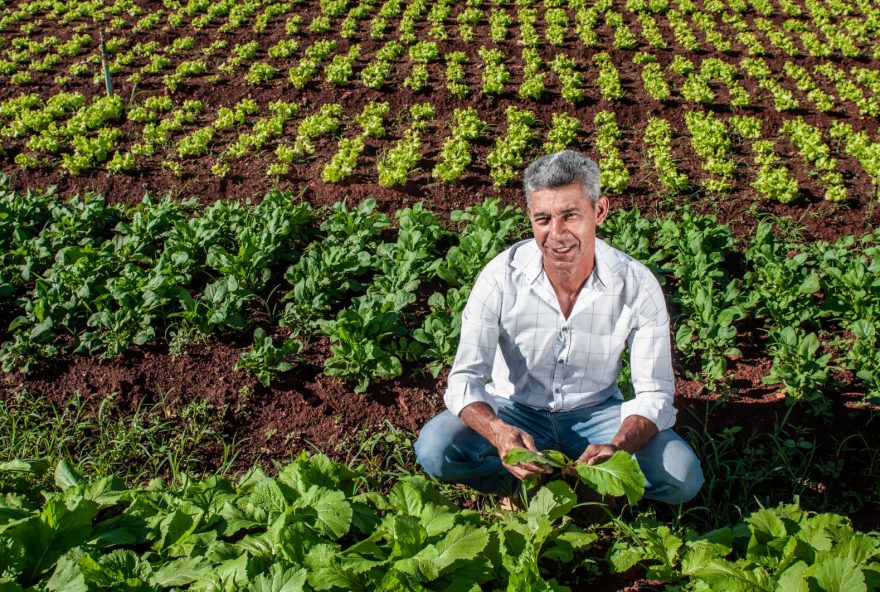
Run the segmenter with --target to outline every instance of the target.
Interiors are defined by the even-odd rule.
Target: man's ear
[[[596,212],[596,221],[597,225],[602,224],[607,217],[610,209],[610,204],[606,196],[602,195],[599,199],[595,206]]]

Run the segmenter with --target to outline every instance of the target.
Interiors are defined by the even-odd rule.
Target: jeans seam
[[[555,445],[556,450],[561,450],[561,444],[558,433],[556,422],[552,411],[548,411],[548,417],[552,432],[553,437],[553,441]]]

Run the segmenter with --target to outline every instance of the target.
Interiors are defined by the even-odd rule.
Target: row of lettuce
[[[95,194],[63,200],[51,191],[14,192],[4,185],[0,199],[0,307],[11,320],[0,349],[3,370],[27,372],[42,361],[70,351],[112,357],[138,345],[165,340],[173,353],[206,336],[253,330],[253,346],[243,351],[237,367],[250,372],[266,385],[302,360],[298,356],[321,336],[329,337],[330,349],[323,372],[352,382],[356,392],[365,391],[372,382],[401,376],[405,365],[414,370],[427,367],[435,375],[451,363],[457,345],[460,314],[477,274],[493,256],[529,232],[521,209],[502,205],[496,197],[452,214],[448,223],[419,203],[395,212],[393,219],[378,210],[372,198],[353,206],[343,201],[320,211],[282,191],[272,191],[256,204],[222,200],[204,208],[191,201],[145,199],[135,207],[109,205]],[[780,385],[791,401],[801,400],[820,413],[831,403],[824,393],[836,371],[850,371],[868,400],[880,396],[880,230],[861,237],[846,236],[832,243],[799,241],[766,221],[741,243],[711,215],[696,215],[686,208],[675,215],[650,220],[635,210],[615,212],[600,229],[605,239],[649,265],[665,284],[674,324],[674,342],[692,371],[711,386],[729,380],[747,330],[750,343],[765,347],[774,360],[765,382]],[[626,383],[626,354],[621,381]]]
[[[626,572],[639,564],[648,578],[664,581],[672,590],[741,591],[818,590],[832,592],[858,592],[880,589],[880,536],[856,531],[845,517],[833,514],[812,514],[793,504],[755,511],[738,524],[700,533],[662,526],[643,512],[628,523],[613,517],[603,525],[576,518],[577,492],[563,479],[553,480],[536,493],[525,510],[490,516],[455,506],[430,483],[419,477],[403,477],[387,489],[380,488],[362,470],[333,462],[326,457],[302,455],[271,477],[257,467],[235,482],[221,476],[184,480],[174,487],[157,480],[142,488],[128,489],[115,477],[86,481],[62,461],[55,469],[53,486],[44,486],[48,463],[41,461],[11,461],[0,465],[0,591],[171,590],[289,592],[319,590],[380,591],[564,591],[588,583],[599,574]],[[601,473],[598,489],[624,494],[623,482],[639,472],[634,460],[627,456],[616,469],[601,470],[612,462],[588,468]]]

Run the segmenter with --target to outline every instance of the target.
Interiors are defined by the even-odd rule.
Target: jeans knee
[[[696,497],[704,483],[705,479],[699,461],[695,459],[680,489],[680,503],[688,502]]]
[[[434,450],[429,446],[423,446],[421,435],[416,441],[414,445],[417,463],[430,475],[438,478],[441,467],[441,464]]]
[[[430,475],[443,481],[444,469],[447,464],[446,457],[447,448],[449,444],[448,436],[442,428],[442,421],[438,421],[439,415],[427,423],[422,429],[414,445],[417,463]]]
[[[662,496],[657,498],[661,500],[673,505],[683,504],[695,498],[699,492],[704,482],[704,476],[698,460],[695,457],[688,469],[681,478],[667,484],[666,490]]]

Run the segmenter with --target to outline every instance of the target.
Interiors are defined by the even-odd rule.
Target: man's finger
[[[533,438],[529,433],[523,432],[521,435],[521,439],[526,448],[534,452],[539,452],[537,448]]]
[[[602,454],[597,454],[588,460],[587,463],[589,465],[594,465],[599,464],[610,458],[610,455]]]
[[[523,479],[532,475],[537,474],[552,473],[552,468],[530,463],[519,463],[515,465],[510,465],[502,463],[505,468],[515,476],[520,479]]]

